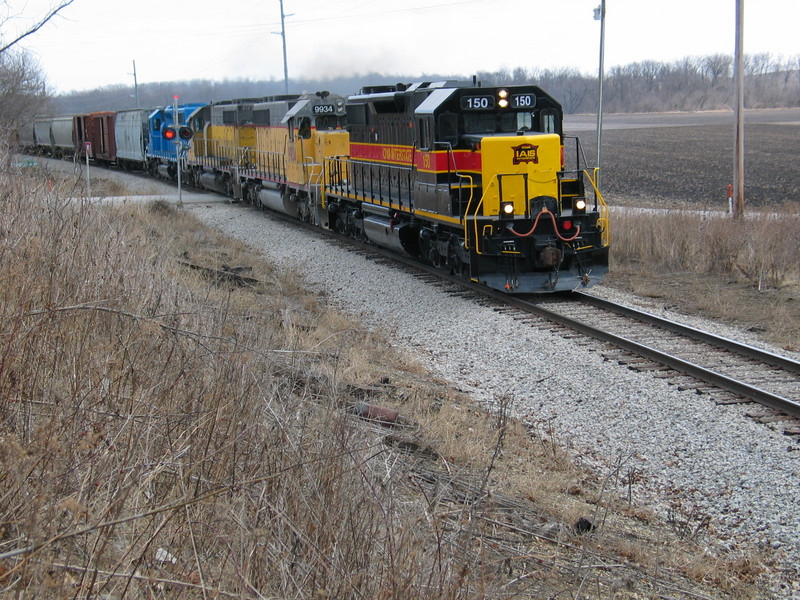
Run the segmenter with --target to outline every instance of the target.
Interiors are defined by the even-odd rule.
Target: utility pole
[[[175,141],[176,150],[177,182],[178,194],[177,207],[183,207],[182,196],[182,173],[181,156],[182,144],[180,140],[180,136],[176,136]],[[180,122],[178,104],[179,96],[174,94],[174,104],[173,123],[177,132],[180,126]]]
[[[285,84],[285,94],[288,95],[288,66],[287,55],[286,42],[285,21],[285,17],[283,5],[283,0],[280,0],[281,18],[281,33],[283,49],[284,78]]]
[[[140,108],[139,96],[138,91],[138,86],[136,70],[135,60],[133,60],[133,73],[132,73],[134,80],[134,86],[136,105],[136,109]]]
[[[599,20],[601,29],[600,36],[599,65],[598,80],[599,78],[598,99],[597,130],[597,172],[595,184],[599,192],[600,189],[601,168],[601,149],[602,127],[603,105],[603,90],[604,68],[604,39],[605,17],[605,0],[601,0],[601,4],[594,10],[594,19]]]
[[[734,68],[735,72],[735,123],[734,173],[732,213],[734,220],[742,218],[744,214],[744,125],[743,121],[744,105],[744,75],[743,52],[743,22],[744,0],[736,0],[736,23],[735,56]]]

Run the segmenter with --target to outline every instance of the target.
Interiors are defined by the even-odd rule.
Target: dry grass
[[[307,294],[299,282],[261,262],[243,246],[220,237],[166,204],[95,207],[74,196],[74,181],[47,181],[34,172],[0,176],[0,477],[0,597],[205,598],[562,598],[758,597],[752,580],[762,567],[752,555],[704,555],[697,539],[686,539],[629,500],[624,460],[607,474],[584,473],[570,461],[546,423],[518,423],[504,410],[490,416],[392,351],[386,341],[325,307],[324,300]],[[362,400],[400,410],[400,423],[390,428],[356,418],[352,409]],[[597,529],[580,535],[573,527],[583,517]]]
[[[611,273],[606,284],[626,288],[640,295],[657,297],[685,312],[702,314],[752,329],[777,345],[793,350],[800,350],[796,343],[800,336],[800,241],[800,213],[795,205],[785,205],[770,213],[748,213],[747,218],[739,222],[723,216],[710,217],[686,208],[654,212],[617,211],[614,218]]]

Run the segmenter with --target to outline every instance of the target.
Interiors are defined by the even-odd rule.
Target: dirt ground
[[[713,111],[700,113],[669,113],[609,115],[604,118],[602,145],[602,179],[603,191],[610,203],[639,204],[669,208],[686,204],[693,208],[726,209],[728,185],[733,183],[734,145],[734,118],[732,112]],[[800,152],[800,108],[746,111],[744,134],[745,142],[745,209],[769,208],[791,203],[800,208],[800,170],[796,164]],[[594,162],[596,157],[596,126],[590,123],[594,116],[569,114],[565,119],[565,133],[580,136],[588,161]]]
[[[656,303],[683,314],[701,316],[733,326],[753,334],[764,342],[791,352],[800,352],[800,287],[760,291],[750,286],[722,278],[715,278],[688,273],[655,274],[615,267],[601,285],[630,292],[640,297],[653,299]]]

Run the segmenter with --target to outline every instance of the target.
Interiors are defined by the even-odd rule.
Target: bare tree
[[[764,75],[779,70],[779,66],[773,59],[769,53],[758,53],[744,56],[744,65],[745,75],[752,76]]]
[[[703,71],[711,80],[713,85],[721,78],[727,77],[730,75],[733,62],[733,57],[728,55],[720,54],[705,56],[702,62]]]
[[[72,4],[75,0],[62,0],[49,9],[47,13],[28,29],[18,34],[15,38],[0,46],[0,56],[13,46],[23,39],[37,32],[63,9]],[[7,0],[5,0],[1,3],[5,8],[4,15],[0,24],[0,30],[12,18]]]
[[[44,76],[36,61],[29,54],[22,52],[5,52],[0,55],[0,112],[2,125],[8,127],[15,127],[26,117],[42,110],[47,101]]]

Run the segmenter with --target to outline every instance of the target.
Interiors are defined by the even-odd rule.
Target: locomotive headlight
[[[498,104],[500,108],[506,108],[509,104],[509,99],[508,101],[509,94],[508,90],[504,89],[500,89],[498,92]]]
[[[511,201],[505,201],[501,202],[500,209],[501,216],[506,217],[513,216],[514,212],[514,203]]]
[[[584,211],[586,207],[586,203],[584,199],[580,198],[575,202],[574,208],[580,211]]]

